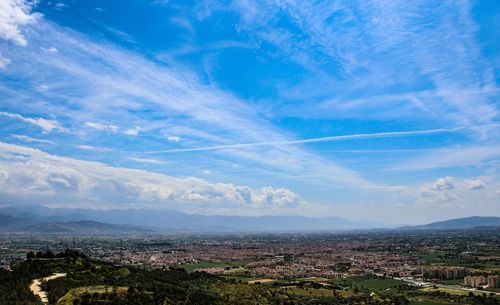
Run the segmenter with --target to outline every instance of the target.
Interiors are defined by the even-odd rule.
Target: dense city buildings
[[[481,275],[479,276],[468,276],[464,278],[464,285],[477,288],[478,287],[480,287],[486,284],[486,277]]]
[[[499,275],[495,275],[493,276],[488,276],[487,279],[488,288],[500,288],[500,277]]]
[[[429,236],[409,233],[377,234],[287,234],[207,235],[172,235],[126,236],[122,238],[104,237],[88,237],[40,236],[36,237],[4,236],[0,238],[0,263],[6,267],[13,262],[23,260],[26,253],[50,250],[56,252],[68,248],[73,248],[97,260],[127,265],[147,266],[155,268],[178,266],[214,274],[273,279],[294,279],[313,277],[332,279],[337,279],[349,276],[383,276],[399,278],[411,278],[434,281],[447,280],[461,280],[465,286],[476,287],[485,286],[498,287],[498,275],[494,268],[480,273],[478,267],[482,260],[487,267],[498,263],[499,257],[492,255],[499,252],[497,231],[493,230],[493,236],[472,234],[469,240],[463,241],[458,233],[438,234]]]
[[[464,278],[464,285],[472,287],[481,287],[487,285],[488,288],[499,288],[500,286],[500,276],[496,275],[490,275],[486,276],[481,275],[477,276],[468,276]]]
[[[426,268],[421,268],[422,274],[425,278],[444,279],[461,279],[465,277],[468,273],[467,268],[463,267],[458,267],[438,266],[434,266]]]
[[[368,304],[365,298],[370,298],[370,304],[407,304],[394,300],[384,303],[387,298],[403,298],[419,305],[421,297],[435,304],[449,304],[452,299],[454,304],[494,304],[500,296],[499,284],[500,256],[500,228],[463,231],[448,231],[428,233],[412,232],[319,233],[313,234],[196,234],[99,236],[87,237],[77,236],[0,234],[0,261],[6,276],[27,262],[54,264],[68,256],[72,257],[76,253],[102,266],[116,266],[117,276],[132,272],[165,271],[165,276],[180,270],[196,277],[217,279],[234,285],[238,295],[258,284],[270,290],[265,295],[275,295],[286,299],[293,295],[319,296],[337,298],[335,302],[325,304]],[[69,284],[62,279],[52,281],[61,285]],[[362,298],[348,301],[337,299],[345,297]],[[98,270],[90,268],[89,275],[94,276]],[[92,278],[95,283],[101,283],[99,277]],[[446,295],[451,291],[460,297]],[[307,304],[305,299],[298,304]],[[438,297],[443,301],[435,302]],[[73,280],[79,280],[75,274]]]

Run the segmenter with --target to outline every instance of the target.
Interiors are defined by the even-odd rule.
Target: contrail
[[[152,151],[147,153],[167,153],[190,152],[205,151],[252,147],[265,146],[290,145],[323,142],[332,142],[356,139],[384,138],[391,137],[409,136],[416,135],[424,135],[456,132],[460,130],[490,128],[500,126],[500,124],[493,124],[491,125],[487,125],[467,127],[444,128],[414,131],[386,132],[361,134],[334,136],[323,137],[295,140],[275,141],[261,142],[243,143],[237,144],[219,145],[203,147],[188,148]]]

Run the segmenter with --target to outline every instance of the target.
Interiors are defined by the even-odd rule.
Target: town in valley
[[[98,264],[108,264],[122,268],[146,270],[182,270],[188,274],[206,274],[237,287],[250,287],[245,289],[264,289],[281,294],[289,299],[312,304],[319,299],[332,302],[327,304],[342,304],[348,300],[354,304],[365,304],[366,299],[374,302],[397,299],[406,304],[498,304],[500,295],[500,229],[496,227],[481,227],[465,230],[411,231],[381,231],[321,233],[279,233],[169,234],[102,236],[31,235],[5,234],[0,235],[0,261],[4,272],[27,261],[48,263],[61,261],[58,253],[71,250]],[[58,301],[64,300],[64,295],[58,295]],[[49,290],[48,295],[53,297],[55,293]],[[63,278],[50,280],[56,283]]]

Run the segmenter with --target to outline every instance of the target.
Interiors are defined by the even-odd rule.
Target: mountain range
[[[480,227],[489,227],[496,226],[500,227],[500,217],[489,217],[471,216],[473,217],[461,218],[435,222],[423,225],[413,226],[406,226],[398,228],[401,230],[449,230],[464,229]]]
[[[368,230],[383,227],[374,223],[353,221],[338,217],[317,218],[298,216],[230,216],[189,214],[176,211],[131,209],[123,210],[118,209],[102,210],[59,208],[49,208],[37,205],[29,206],[8,206],[0,208],[0,231],[7,232],[27,232],[53,234],[85,234],[90,235],[164,233],[239,232],[291,232]],[[416,230],[464,229],[483,226],[500,226],[500,217],[475,217],[447,220],[423,225],[394,228],[390,229],[403,231]]]
[[[21,228],[29,232],[39,232],[47,234],[58,234],[81,235],[106,235],[129,234],[139,234],[152,233],[155,231],[148,229],[134,226],[110,224],[87,220],[81,220],[83,221],[59,222],[52,222],[36,224],[29,226]]]
[[[338,217],[317,218],[298,216],[233,216],[189,214],[176,211],[162,210],[150,210],[132,209],[122,210],[118,209],[104,210],[58,208],[47,208],[42,206],[34,205],[32,206],[12,206],[0,208],[0,214],[8,215],[12,217],[22,218],[31,223],[70,222],[85,220],[90,220],[102,223],[136,226],[160,232],[234,232],[239,231],[254,232],[277,231],[313,231],[367,229],[378,226],[374,223],[362,222],[357,222]]]

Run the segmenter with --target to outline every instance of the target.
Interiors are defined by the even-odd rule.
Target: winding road
[[[47,281],[66,276],[66,273],[55,273],[51,275],[43,278],[33,280],[29,287],[33,294],[39,297],[43,303],[48,303],[48,299],[46,293],[46,292],[41,289],[41,284],[45,281]]]

